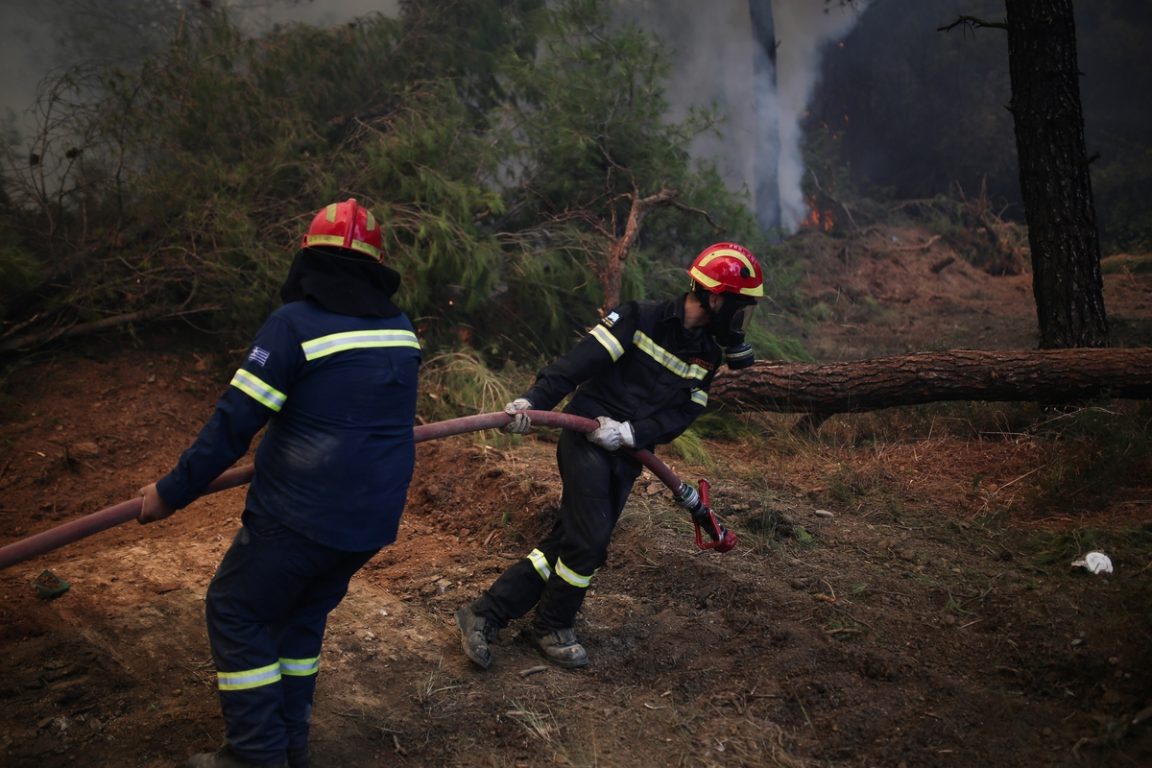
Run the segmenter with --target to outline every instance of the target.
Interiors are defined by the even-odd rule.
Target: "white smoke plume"
[[[714,160],[730,188],[744,193],[764,229],[794,233],[808,213],[803,194],[803,120],[818,80],[825,46],[846,35],[869,4],[869,0],[845,3],[840,0],[713,0],[707,4],[694,0],[621,0],[622,16],[653,32],[666,43],[673,63],[668,92],[672,108],[670,118],[680,120],[691,106],[714,108],[725,121],[721,138],[700,138],[692,149],[697,157]]]
[[[779,133],[780,139],[778,173],[781,228],[788,233],[795,232],[808,213],[802,190],[803,177],[805,172],[802,153],[802,123],[819,77],[823,49],[830,43],[846,35],[869,4],[862,0],[849,5],[821,0],[772,0],[772,11],[778,45],[776,51],[776,74]],[[751,0],[751,2],[765,2],[769,0]]]
[[[770,109],[770,122],[764,114],[763,95],[772,95],[771,90],[758,88],[756,64],[764,56],[752,30],[749,0],[713,0],[706,4],[693,0],[620,0],[617,18],[632,23],[656,36],[664,45],[672,66],[667,91],[669,103],[668,120],[682,122],[692,108],[713,109],[723,121],[718,135],[708,134],[697,138],[691,148],[693,156],[714,162],[727,186],[746,195],[749,204],[755,206],[764,177],[773,178],[772,203],[775,207],[775,108]],[[766,139],[762,134],[766,127],[771,127],[771,136]],[[775,226],[775,220],[763,223]]]

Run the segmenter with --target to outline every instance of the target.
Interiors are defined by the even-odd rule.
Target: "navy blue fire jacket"
[[[634,301],[624,303],[602,319],[568,353],[540,371],[532,388],[523,395],[536,409],[550,410],[575,390],[565,412],[590,418],[603,415],[632,424],[637,448],[647,448],[676,439],[704,410],[708,402],[708,390],[723,358],[723,349],[703,330],[684,328],[684,297],[667,301]]]
[[[171,472],[156,483],[159,496],[173,508],[183,508],[203,493],[211,481],[246,453],[255,435],[268,424],[255,456],[255,474],[248,491],[246,508],[258,514],[266,515],[320,544],[344,551],[369,551],[394,542],[414,465],[414,428],[420,347],[410,321],[402,314],[392,318],[360,317],[331,313],[309,300],[287,303],[269,316],[208,422]]]

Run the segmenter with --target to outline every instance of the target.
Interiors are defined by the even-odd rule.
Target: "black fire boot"
[[[455,618],[461,633],[461,641],[462,647],[468,658],[483,669],[487,669],[491,665],[492,657],[489,645],[496,640],[499,628],[495,622],[472,611],[471,606],[461,606],[455,613]]]
[[[577,638],[574,629],[568,628],[549,630],[542,630],[534,628],[527,633],[531,642],[547,660],[563,668],[579,668],[588,665],[589,661],[588,654]]]

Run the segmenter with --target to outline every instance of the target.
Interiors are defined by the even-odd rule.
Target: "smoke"
[[[157,51],[190,8],[201,3],[187,0],[0,0],[0,72],[0,117],[8,131],[8,142],[27,142],[36,127],[35,111],[39,88],[46,77],[77,65],[115,63],[129,65]],[[397,15],[399,0],[215,0],[218,6],[228,5],[247,28],[256,33],[278,24],[303,23],[315,26],[332,26],[372,14]]]
[[[691,148],[695,157],[713,161],[730,188],[743,193],[764,229],[794,233],[808,214],[803,192],[803,121],[819,78],[823,52],[829,44],[847,34],[871,0],[844,3],[839,0],[714,0],[706,5],[694,0],[623,0],[623,17],[660,36],[670,52],[673,66],[669,82],[670,119],[682,119],[692,107],[713,108],[724,121],[721,137],[700,137]]]
[[[697,0],[622,0],[617,16],[660,38],[672,63],[668,91],[670,121],[682,122],[693,108],[714,110],[722,122],[718,135],[709,133],[696,138],[691,147],[692,157],[713,162],[728,187],[744,194],[750,206],[760,207],[765,178],[775,179],[775,109],[765,103],[765,97],[772,97],[774,89],[759,89],[766,56],[754,33],[749,0],[713,0],[705,6]],[[764,210],[774,209],[776,196],[774,181]],[[777,217],[771,216],[761,224],[769,228],[777,223]]]
[[[787,233],[795,232],[807,215],[807,206],[801,189],[805,171],[802,153],[802,124],[813,93],[818,84],[823,50],[831,42],[846,35],[870,2],[858,1],[850,6],[821,0],[771,0],[777,45],[775,58],[779,133],[779,157],[778,174],[781,227]],[[749,0],[754,3],[769,0]]]
[[[4,77],[0,79],[0,106],[5,124],[18,133],[25,131],[32,121],[29,112],[36,99],[38,83],[45,74],[59,64],[60,58],[50,24],[37,9],[38,3],[33,0],[9,0],[0,9],[0,71],[4,71]]]
[[[387,16],[396,16],[399,12],[399,0],[234,0],[230,5],[238,6],[249,26],[257,31],[278,24],[300,23],[318,27],[331,27],[359,18],[380,14]]]
[[[804,0],[620,0],[620,15],[659,36],[668,46],[673,65],[669,87],[670,119],[681,121],[692,107],[712,107],[724,121],[721,136],[700,137],[692,147],[694,156],[714,162],[729,187],[744,194],[765,229],[792,233],[808,214],[803,192],[802,122],[818,81],[824,47],[847,34],[871,0]],[[186,0],[5,0],[0,6],[0,62],[6,75],[0,82],[0,106],[9,125],[28,131],[38,83],[48,72],[108,53],[143,55],[145,46],[156,38],[140,34],[177,19]],[[332,25],[375,13],[396,15],[399,0],[232,0],[228,4],[240,12],[254,31],[285,23]]]

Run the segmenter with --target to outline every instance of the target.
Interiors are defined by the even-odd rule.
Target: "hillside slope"
[[[365,567],[330,623],[317,696],[314,766],[608,766],[1067,767],[1152,765],[1152,479],[1147,404],[1112,402],[1065,414],[972,405],[835,417],[812,439],[791,434],[791,417],[751,415],[744,441],[708,443],[709,461],[689,462],[670,449],[660,453],[684,479],[709,478],[717,508],[742,539],[726,556],[696,551],[690,527],[655,477],[641,477],[577,626],[593,662],[577,673],[547,668],[511,627],[502,635],[492,670],[476,671],[460,652],[451,613],[532,546],[559,502],[552,433],[543,429],[525,439],[456,437],[422,445],[400,540]],[[11,768],[170,766],[219,742],[221,730],[202,615],[205,586],[236,528],[243,488],[206,497],[169,520],[146,528],[129,523],[0,572],[0,643],[9,664],[0,684],[0,762]],[[10,371],[0,447],[0,545],[122,501],[166,471],[208,415],[232,365],[161,333],[138,345],[101,340]],[[814,239],[805,288],[823,320],[795,325],[819,360],[951,347],[1032,346],[1028,276],[994,278],[960,262],[932,271],[948,255],[921,233],[890,233],[910,250]],[[1110,272],[1105,293],[1113,319],[1128,341],[1152,338],[1152,279],[1148,273]],[[1095,577],[1069,564],[1090,547],[1111,555],[1116,572]],[[71,585],[55,600],[39,596],[33,585],[50,575]],[[1107,469],[1107,488],[1088,482]]]

